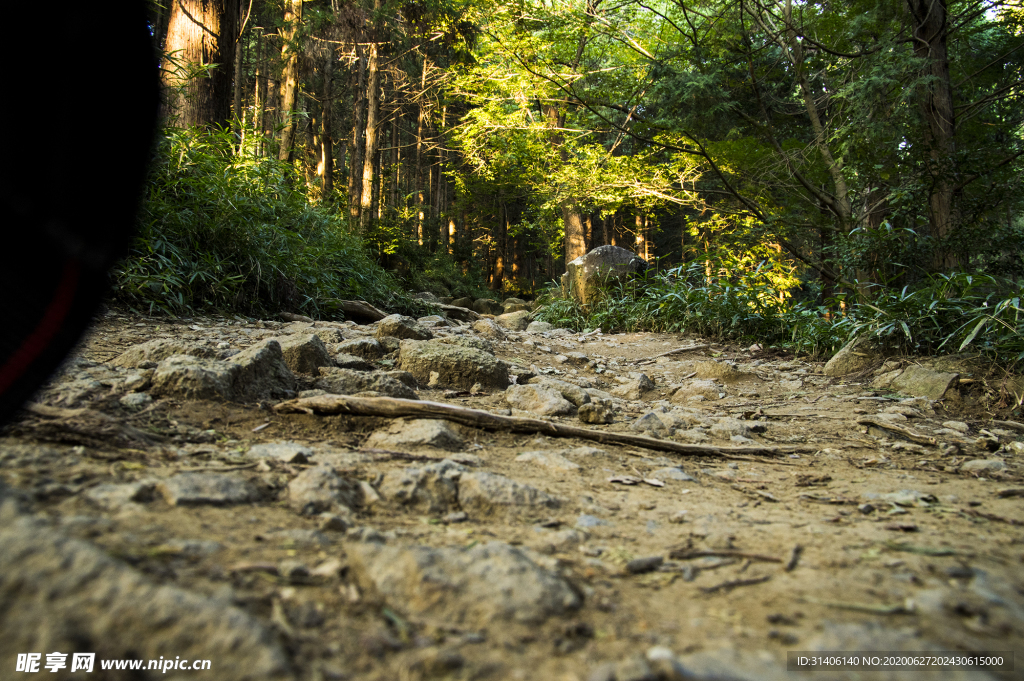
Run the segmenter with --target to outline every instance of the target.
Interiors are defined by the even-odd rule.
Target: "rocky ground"
[[[1024,425],[992,416],[1015,400],[964,368],[878,357],[855,347],[829,366],[776,351],[736,347],[670,334],[579,334],[530,322],[528,310],[494,316],[448,308],[449,317],[389,318],[370,324],[213,318],[167,319],[110,311],[103,313],[81,348],[0,440],[0,647],[4,666],[22,652],[96,652],[100,658],[211,658],[216,679],[548,679],[560,681],[855,679],[864,672],[788,673],[786,651],[1015,651],[1024,640],[1024,485],[1021,481]],[[589,430],[590,439],[486,429],[448,420],[361,415],[358,409],[394,399],[428,401]],[[930,679],[1011,679],[1021,672],[928,671]],[[630,445],[602,441],[601,432],[646,436]],[[921,672],[870,672],[871,679],[920,678]],[[691,444],[690,451],[659,451],[658,442]],[[197,672],[171,672],[161,678],[198,678]],[[98,672],[66,678],[105,678]]]

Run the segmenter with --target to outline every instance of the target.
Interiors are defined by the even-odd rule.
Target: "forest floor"
[[[215,669],[215,678],[366,679],[512,679],[579,681],[656,679],[923,678],[918,671],[787,673],[787,651],[1024,651],[1024,444],[1024,427],[993,430],[991,414],[970,395],[934,402],[870,388],[871,376],[848,380],[825,377],[822,362],[671,334],[564,334],[543,338],[517,332],[491,342],[498,358],[578,385],[611,391],[615,375],[643,370],[656,385],[639,399],[616,401],[614,423],[585,428],[629,432],[635,420],[653,409],[674,410],[668,387],[683,383],[699,360],[731,361],[741,378],[723,384],[724,399],[685,403],[711,422],[728,417],[765,426],[747,438],[758,445],[793,448],[770,455],[729,453],[738,443],[709,432],[708,444],[725,448],[720,454],[686,455],[635,447],[454,426],[463,443],[451,449],[366,446],[366,437],[391,425],[380,417],[278,413],[270,405],[161,397],[134,411],[124,404],[125,386],[98,376],[106,364],[133,345],[163,337],[239,347],[281,332],[282,323],[228,318],[160,319],[111,310],[100,316],[71,363],[36,399],[39,407],[8,427],[0,444],[0,479],[27,497],[25,512],[131,566],[149,582],[172,586],[247,613],[285,659],[244,674]],[[433,513],[375,497],[383,479],[403,468],[421,468],[448,458],[467,471],[495,473],[555,497],[552,507],[461,514],[456,506]],[[182,472],[211,472],[252,485],[260,495],[243,503],[168,503],[171,497],[104,498],[96,488],[167,479]],[[349,515],[301,516],[283,499],[288,482],[320,460],[362,484],[363,504]],[[421,399],[508,414],[503,394],[447,393],[443,387],[418,389]],[[246,454],[253,445],[285,442],[312,449],[308,460],[257,462]],[[527,559],[535,594],[488,594],[507,587],[501,561]],[[383,582],[368,546],[395,551],[386,562],[408,564],[404,583]],[[432,574],[429,565],[457,565],[460,554],[495,561],[496,576],[459,563],[466,574]],[[936,669],[929,679],[1012,679],[1022,672]],[[602,374],[555,357],[577,351],[609,368]],[[862,422],[871,416],[917,434],[917,444],[894,431]],[[507,610],[508,598],[533,608],[529,618]],[[336,326],[347,339],[370,330],[349,324]],[[573,415],[547,420],[584,427]],[[698,345],[702,349],[658,357],[664,352]],[[453,580],[431,591],[430,581]]]

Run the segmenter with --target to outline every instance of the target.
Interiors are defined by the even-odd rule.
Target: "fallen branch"
[[[1020,432],[1024,432],[1024,424],[1012,421],[992,420],[989,425],[1004,428],[1008,428]],[[965,381],[961,380],[961,384]]]
[[[369,319],[372,321],[379,321],[388,315],[372,305],[364,301],[339,300],[337,303],[341,310],[347,315],[359,318]]]
[[[485,411],[436,402],[384,397],[359,397],[339,395],[321,395],[292,400],[278,404],[273,408],[277,413],[344,414],[392,418],[409,417],[446,420],[482,429],[546,435],[563,438],[577,438],[608,444],[635,446],[658,451],[668,451],[686,455],[748,454],[777,455],[799,452],[816,451],[817,447],[807,446],[738,446],[720,447],[708,445],[685,444],[625,433],[601,431],[559,424],[532,418],[501,416]]]
[[[676,560],[689,560],[697,558],[710,557],[742,558],[756,561],[778,563],[783,561],[776,557],[736,550],[723,549],[721,550],[698,550],[676,549],[670,552],[669,557]]]
[[[912,430],[895,424],[888,421],[871,416],[865,416],[857,419],[857,423],[861,425],[868,425],[872,426],[893,432],[912,442],[919,444],[935,446],[936,442],[935,438],[923,435]]]
[[[700,587],[701,591],[706,594],[710,594],[720,591],[730,591],[736,587],[754,585],[768,581],[772,577],[769,575],[765,575],[759,577],[726,581],[719,584],[708,587]]]

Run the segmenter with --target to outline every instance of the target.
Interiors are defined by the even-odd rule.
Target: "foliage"
[[[138,219],[139,233],[128,255],[114,271],[115,298],[139,310],[179,313],[188,310],[231,309],[252,313],[289,309],[320,317],[338,316],[337,299],[360,298],[394,309],[409,306],[409,299],[397,292],[396,282],[367,256],[360,241],[346,231],[344,221],[327,207],[311,205],[298,187],[304,186],[291,165],[266,157],[236,155],[231,147],[235,140],[229,132],[169,129],[159,140]]]
[[[773,286],[767,274],[756,269],[737,279],[706,275],[713,264],[705,260],[661,274],[614,285],[595,303],[587,308],[570,299],[560,299],[552,288],[538,317],[553,324],[583,331],[600,327],[605,331],[660,331],[696,333],[707,337],[782,346],[820,356],[832,353],[853,336],[873,336],[893,351],[915,353],[955,353],[973,350],[1001,363],[1014,363],[1024,358],[1024,285],[989,276],[960,273],[934,276],[913,290],[906,288],[897,293],[883,289],[872,301],[850,303],[843,316],[804,301],[794,302]]]

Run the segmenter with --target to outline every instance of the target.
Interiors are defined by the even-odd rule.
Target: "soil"
[[[496,621],[476,628],[440,617],[427,618],[355,584],[344,568],[351,532],[328,532],[332,543],[320,546],[271,538],[280,530],[317,530],[322,520],[298,515],[278,495],[307,464],[256,465],[243,454],[253,444],[287,441],[357,455],[345,475],[376,485],[389,470],[459,455],[427,448],[399,451],[362,449],[368,434],[388,424],[383,418],[276,413],[272,405],[159,398],[137,413],[123,407],[117,394],[101,392],[73,405],[62,385],[86,364],[74,364],[36,399],[56,409],[85,409],[113,417],[120,429],[30,412],[5,429],[3,447],[44,442],[66,451],[75,464],[8,461],[0,470],[4,482],[32,494],[32,512],[54,519],[100,518],[98,523],[61,523],[67,532],[91,542],[158,582],[212,596],[229,588],[231,601],[277,631],[299,679],[547,679],[577,681],[599,677],[602,663],[618,664],[659,645],[681,658],[721,650],[740,651],[774,669],[785,669],[787,651],[807,650],[847,624],[856,630],[906,633],[916,644],[904,650],[1005,651],[1024,649],[1024,502],[1020,451],[1013,444],[1024,432],[1003,431],[983,440],[993,416],[1008,419],[982,391],[933,402],[870,389],[871,376],[848,380],[827,378],[817,360],[711,343],[704,349],[656,358],[661,353],[709,341],[675,334],[597,334],[528,339],[523,333],[492,343],[499,358],[605,390],[617,385],[611,375],[643,370],[657,388],[617,410],[615,423],[590,428],[628,431],[631,422],[669,398],[669,387],[683,382],[700,360],[733,361],[745,377],[725,386],[725,399],[687,403],[707,416],[763,421],[767,430],[751,437],[759,444],[798,447],[801,451],[768,456],[737,454],[690,456],[585,441],[486,431],[457,425],[480,469],[506,476],[564,500],[558,511],[503,517],[422,516],[384,502],[359,509],[349,524],[382,533],[389,544],[461,547],[497,540],[536,551],[580,593],[584,605],[570,615],[530,625]],[[175,507],[160,499],[109,512],[88,502],[82,493],[100,484],[159,478],[190,470],[228,470],[255,483],[265,495],[257,504]],[[159,337],[210,339],[244,347],[254,332],[281,327],[277,322],[232,318],[168,319],[107,310],[75,354],[92,362],[108,362],[130,346]],[[562,472],[513,459],[524,451],[561,451],[593,446],[601,451],[571,458],[581,468]],[[935,446],[909,443],[894,432],[857,422],[865,416],[892,413],[897,405],[912,416],[897,424],[937,441]],[[494,411],[507,409],[502,392],[446,397],[444,389],[419,389],[420,398]],[[602,374],[555,358],[570,350],[583,353],[609,369]],[[315,572],[310,579],[291,580],[270,566],[298,560]],[[577,527],[583,514],[605,523],[580,529],[582,543],[553,541],[562,530]],[[995,472],[961,472],[963,462],[999,458],[1006,468]],[[681,467],[693,480],[650,480],[666,467]],[[176,540],[216,542],[212,550],[184,550]],[[967,433],[933,433],[951,420],[967,423]],[[661,557],[661,566],[647,572],[630,560]],[[340,559],[336,573],[316,575],[316,566]],[[969,678],[1021,678],[1007,671]],[[554,420],[584,426],[572,415]],[[739,443],[715,439],[725,449]]]

